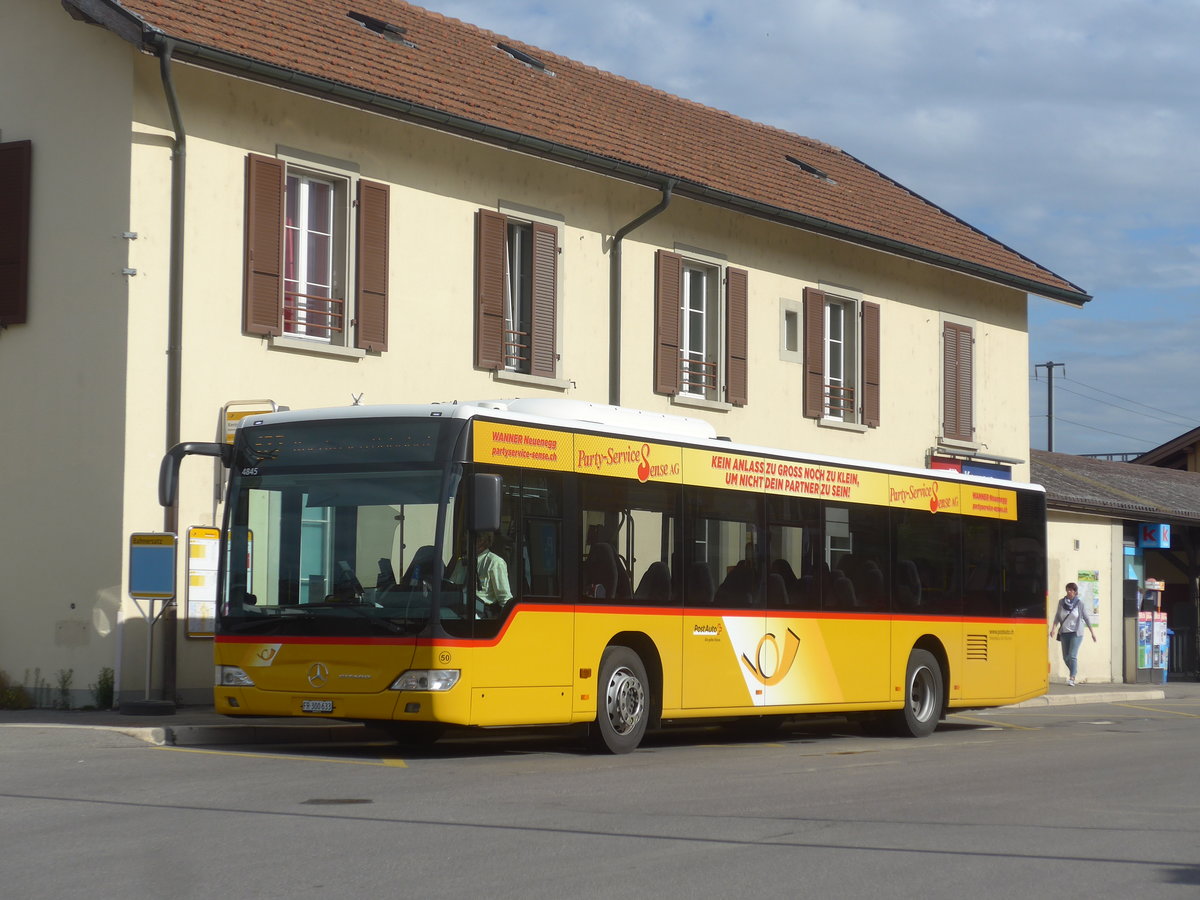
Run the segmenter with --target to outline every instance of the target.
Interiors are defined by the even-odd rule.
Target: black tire
[[[609,646],[601,657],[597,687],[597,719],[593,729],[593,742],[597,749],[616,754],[629,753],[638,747],[644,736],[650,716],[651,702],[649,681],[642,660],[632,649],[622,646]]]
[[[896,733],[901,736],[922,737],[931,734],[936,728],[942,716],[944,700],[944,679],[940,665],[932,654],[925,650],[915,649],[910,655],[905,674],[905,706],[894,718]]]

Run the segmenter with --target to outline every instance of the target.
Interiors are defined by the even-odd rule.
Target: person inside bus
[[[496,618],[500,616],[504,606],[512,597],[509,579],[508,565],[505,560],[491,549],[494,541],[494,534],[490,531],[481,531],[476,534],[475,552],[477,613],[482,618]]]

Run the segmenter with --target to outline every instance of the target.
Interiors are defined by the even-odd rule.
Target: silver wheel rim
[[[643,684],[631,669],[623,666],[614,670],[606,687],[605,706],[609,722],[614,732],[619,735],[627,735],[637,727],[642,718],[645,705],[645,692]]]
[[[936,704],[935,691],[935,680],[932,672],[928,667],[922,666],[914,671],[910,681],[909,690],[909,708],[912,715],[915,720],[922,723],[929,721],[932,716]]]

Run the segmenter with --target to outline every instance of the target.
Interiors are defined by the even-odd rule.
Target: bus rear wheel
[[[650,688],[645,668],[639,656],[630,648],[622,646],[610,646],[604,652],[601,659],[597,689],[597,718],[592,741],[598,749],[617,754],[632,752],[639,745],[646,731],[650,710]]]
[[[903,709],[897,713],[894,721],[896,733],[902,736],[922,737],[931,734],[936,728],[942,716],[944,699],[943,676],[940,665],[932,654],[925,650],[915,649],[910,655],[905,674],[905,704]]]

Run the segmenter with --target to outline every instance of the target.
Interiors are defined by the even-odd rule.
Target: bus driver
[[[481,618],[494,618],[499,616],[503,605],[512,598],[507,563],[491,549],[494,536],[489,530],[477,533],[475,550],[476,556],[476,584],[477,612]]]

